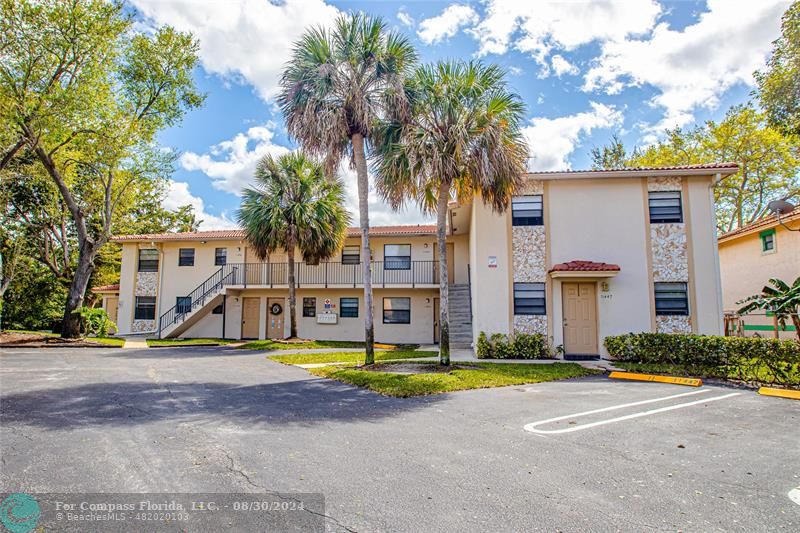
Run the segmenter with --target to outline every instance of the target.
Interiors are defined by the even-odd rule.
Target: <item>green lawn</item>
[[[224,345],[233,343],[238,341],[229,339],[211,338],[190,338],[182,339],[178,338],[172,339],[157,339],[153,338],[146,341],[149,347],[183,346],[202,345]]]
[[[753,364],[743,367],[732,366],[724,367],[693,366],[689,367],[664,363],[641,363],[615,362],[615,365],[632,372],[719,379],[741,381],[766,385],[778,384],[795,388],[800,388],[800,365],[795,365],[786,364],[776,371],[772,370],[762,363],[753,360]]]
[[[261,350],[292,350],[313,349],[336,348],[364,348],[364,342],[352,341],[310,340],[312,341],[294,343],[278,342],[271,340],[259,340],[249,342],[241,346],[242,349]],[[393,347],[386,345],[376,343],[376,349],[383,349],[412,350],[418,347],[418,345],[400,345]]]
[[[88,342],[93,342],[110,346],[121,347],[124,345],[125,341],[123,338],[113,337],[87,337],[84,339]]]
[[[269,359],[286,364],[303,364],[344,362],[351,363],[363,363],[365,359],[365,352],[335,352],[333,353],[302,353],[277,355],[269,356]],[[376,361],[385,361],[389,360],[431,357],[438,357],[438,352],[430,351],[393,350],[389,351],[375,351],[375,357]]]
[[[588,369],[572,363],[530,364],[469,363],[477,369],[455,369],[448,372],[436,372],[417,374],[398,374],[363,370],[355,367],[339,367],[329,366],[308,370],[313,374],[366,388],[385,395],[399,397],[408,397],[472,389],[527,384],[585,376],[600,373],[602,371]],[[431,362],[432,367],[438,363]]]

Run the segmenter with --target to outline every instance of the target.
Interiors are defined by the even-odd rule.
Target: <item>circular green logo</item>
[[[41,514],[40,506],[36,500],[28,494],[20,493],[12,493],[3,500],[0,504],[0,521],[6,529],[12,533],[26,533],[32,530],[36,525]]]

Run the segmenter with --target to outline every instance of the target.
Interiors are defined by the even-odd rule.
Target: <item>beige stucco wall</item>
[[[712,181],[712,176],[705,177],[700,176],[686,178],[684,189],[688,197],[689,227],[690,293],[690,310],[692,321],[692,332],[710,335],[721,335],[723,331],[723,314],[719,259],[717,254],[716,227]]]
[[[137,255],[138,245],[134,243],[132,244],[126,244],[122,246],[121,255],[120,288],[118,310],[117,322],[120,334],[126,334],[131,333],[135,302],[135,293],[137,262]]]
[[[470,225],[470,257],[472,277],[471,289],[473,317],[473,342],[476,342],[480,332],[509,334],[511,321],[511,276],[512,270],[510,214],[497,215],[477,197],[473,202],[472,218]],[[495,265],[490,267],[490,257]]]
[[[735,303],[758,292],[772,278],[777,278],[790,283],[800,275],[800,231],[791,232],[780,226],[775,226],[775,252],[763,252],[759,231],[728,240],[719,243],[719,253],[722,283],[723,304],[726,311],[734,311],[741,307]],[[773,318],[764,316],[749,315],[744,319],[745,324],[759,326],[773,326]],[[766,330],[755,331],[751,330],[745,333],[752,336],[755,332],[764,337],[771,337],[773,332]],[[782,338],[796,338],[795,332],[788,331],[779,333]],[[800,219],[786,224],[791,228],[800,229]]]
[[[602,339],[608,335],[651,330],[647,237],[644,222],[646,214],[641,181],[636,179],[601,179],[603,180],[555,181],[549,183],[550,265],[575,260],[586,260],[618,264],[621,270],[617,276],[607,280],[609,291],[603,292],[598,286],[598,344],[603,354]],[[551,310],[553,344],[557,346],[563,343],[562,280],[553,279]]]

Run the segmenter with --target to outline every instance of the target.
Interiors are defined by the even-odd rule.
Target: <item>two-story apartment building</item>
[[[464,204],[452,204],[448,219],[448,257],[451,286],[451,330],[454,343],[468,345],[481,333],[535,332],[545,334],[554,346],[563,346],[567,355],[602,354],[604,336],[634,331],[692,332],[718,335],[722,330],[722,305],[712,189],[718,181],[738,170],[735,165],[723,164],[665,168],[530,173],[508,212],[497,214],[479,200]],[[256,260],[239,230],[173,234],[117,236],[123,252],[118,315],[120,334],[143,333],[166,336],[247,338],[281,338],[288,335],[286,254],[276,252],[263,263]],[[371,228],[376,334],[378,342],[437,342],[438,290],[435,226],[395,226]],[[337,257],[325,263],[298,266],[298,332],[301,337],[331,340],[359,340],[363,338],[363,294],[359,237],[354,229]]]

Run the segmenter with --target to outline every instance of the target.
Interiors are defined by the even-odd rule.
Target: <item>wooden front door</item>
[[[267,311],[268,315],[268,339],[284,339],[284,333],[285,300],[281,298],[269,298]]]
[[[435,297],[433,301],[433,315],[434,337],[434,343],[437,344],[440,342],[440,331],[439,327],[440,321],[440,298]]]
[[[108,315],[110,320],[115,323],[117,322],[119,297],[107,297],[105,304],[105,309]]]
[[[117,322],[117,309],[119,306],[119,298],[115,296],[111,296],[106,299],[106,313],[108,313],[108,317],[115,325]],[[113,328],[114,331],[117,331],[117,328]]]
[[[597,335],[596,292],[596,283],[578,283],[572,282],[562,284],[563,304],[563,323],[564,345],[566,354],[587,354],[594,355],[598,353]]]
[[[242,333],[241,335],[243,339],[257,339],[259,336],[260,312],[260,298],[256,297],[243,297],[242,312]]]

